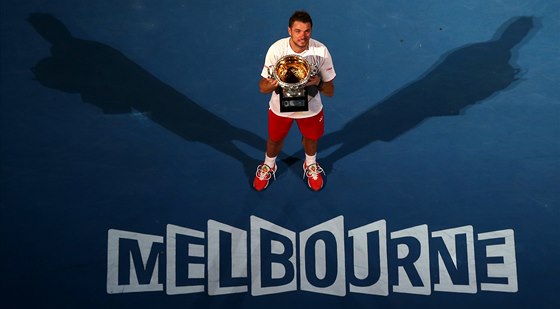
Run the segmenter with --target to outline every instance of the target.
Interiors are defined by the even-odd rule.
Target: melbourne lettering
[[[511,229],[475,233],[471,225],[430,232],[427,224],[389,232],[385,219],[347,230],[342,215],[297,233],[256,216],[251,216],[249,231],[212,220],[207,221],[206,232],[169,224],[164,236],[112,229],[108,230],[107,292],[111,294],[139,292],[164,292],[170,295],[197,293],[206,293],[210,296],[237,293],[251,293],[252,297],[296,291],[302,291],[339,296],[355,293],[384,296],[394,293],[429,295],[433,292],[465,293],[474,294],[480,291],[505,292],[514,293],[518,291],[514,233]]]

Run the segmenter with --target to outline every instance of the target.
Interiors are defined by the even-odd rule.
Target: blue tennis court
[[[6,308],[56,307],[61,308],[307,308],[558,308],[560,187],[560,2],[543,0],[386,1],[143,1],[6,1],[1,2],[1,69],[0,190],[2,242],[2,298]],[[325,187],[317,193],[308,189],[302,175],[303,154],[300,133],[294,124],[279,157],[277,175],[264,192],[253,191],[251,183],[266,150],[268,95],[259,93],[258,82],[268,47],[287,34],[288,17],[301,8],[313,16],[313,37],[328,46],[336,69],[335,96],[323,99],[326,132],[319,142],[318,159],[326,173]]]

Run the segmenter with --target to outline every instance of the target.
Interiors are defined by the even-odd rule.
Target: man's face
[[[292,41],[298,48],[303,49],[307,49],[309,41],[311,37],[312,28],[310,23],[306,23],[295,21],[292,26],[288,28],[288,31]]]

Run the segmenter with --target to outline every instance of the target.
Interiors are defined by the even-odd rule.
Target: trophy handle
[[[267,67],[268,74],[268,78],[275,78],[275,73],[274,75],[275,68],[276,66],[274,65],[272,66]]]
[[[318,65],[315,63],[311,64],[310,65],[310,76],[316,76],[319,72]]]

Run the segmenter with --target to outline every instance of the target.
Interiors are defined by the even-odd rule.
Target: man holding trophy
[[[267,52],[259,86],[261,93],[271,93],[268,115],[268,137],[264,162],[258,166],[252,186],[258,191],[266,189],[270,180],[274,176],[277,169],[276,159],[282,149],[284,140],[293,122],[296,122],[302,135],[302,142],[306,157],[303,166],[304,176],[310,189],[317,191],[321,190],[323,186],[323,170],[316,161],[318,140],[324,134],[324,123],[323,108],[320,93],[330,97],[334,95],[334,86],[333,81],[336,75],[331,56],[326,46],[318,41],[311,38],[312,28],[312,19],[307,12],[297,11],[290,17],[288,31],[289,37],[281,39],[272,44]]]

